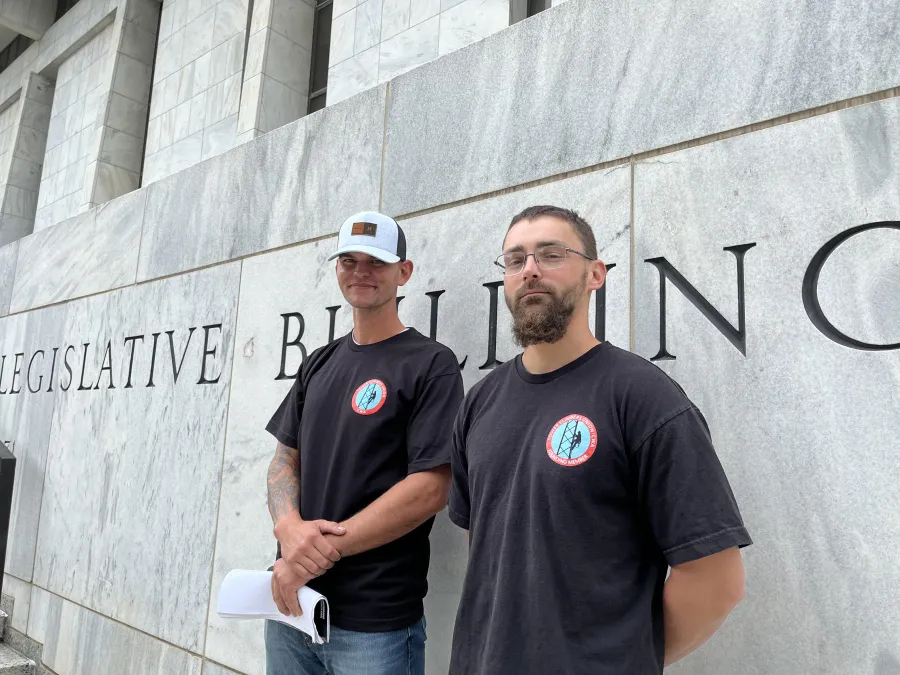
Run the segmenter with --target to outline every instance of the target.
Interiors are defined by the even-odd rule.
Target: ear
[[[607,273],[607,269],[605,263],[599,259],[591,262],[587,287],[589,291],[595,291],[599,289],[604,285]]]
[[[404,286],[410,279],[414,270],[414,263],[410,260],[406,260],[399,263],[400,275],[400,279],[397,286]]]

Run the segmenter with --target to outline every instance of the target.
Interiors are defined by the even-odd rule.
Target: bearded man
[[[751,544],[731,489],[717,457],[705,419],[678,384],[657,367],[634,354],[594,338],[588,322],[591,293],[604,285],[606,272],[591,227],[574,211],[552,206],[534,206],[513,217],[496,264],[503,269],[506,303],[512,315],[514,338],[525,351],[493,371],[467,394],[455,424],[451,454],[450,519],[470,534],[468,565],[452,643],[451,675],[603,674],[657,675],[709,639],[744,595],[745,576],[740,548]]]

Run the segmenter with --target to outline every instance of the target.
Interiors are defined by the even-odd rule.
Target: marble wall
[[[47,135],[46,151],[35,220],[35,229],[39,230],[76,215],[89,205],[90,200],[85,198],[85,183],[89,194],[93,177],[88,171],[88,165],[97,160],[100,152],[98,130],[103,112],[100,108],[100,100],[106,93],[105,81],[112,65],[111,52],[113,27],[111,23],[95,37],[60,66]]]
[[[338,0],[334,4],[329,64],[327,103],[331,105],[434,59],[468,45],[509,26],[510,14],[509,0],[364,0]]]
[[[244,142],[307,115],[315,0],[261,0],[254,3],[243,77],[244,81],[238,125],[239,142]]]
[[[0,248],[0,437],[19,457],[4,592],[16,600],[10,626],[43,645],[42,661],[57,675],[115,672],[258,675],[263,672],[261,626],[221,621],[215,611],[220,580],[232,567],[267,567],[274,551],[263,478],[274,444],[262,427],[290,384],[276,376],[299,367],[303,354],[349,328],[350,318],[325,259],[346,214],[379,206],[400,216],[417,269],[400,304],[401,319],[454,349],[468,388],[515,352],[493,260],[510,216],[528,204],[550,202],[578,208],[592,223],[610,272],[594,329],[649,360],[660,353],[660,268],[666,273],[665,353],[674,358],[654,361],[681,382],[706,417],[756,545],[746,550],[748,597],[713,640],[672,672],[765,674],[888,675],[900,668],[895,553],[900,543],[895,421],[900,418],[900,190],[900,79],[887,3],[871,0],[855,15],[836,2],[803,10],[754,0],[713,42],[680,41],[696,24],[724,17],[724,5],[673,5],[665,17],[649,17],[642,6],[571,1],[447,57],[68,220]],[[428,675],[445,674],[453,618],[466,559],[465,536],[441,514],[434,528],[428,612]],[[607,165],[617,157],[887,89],[879,103],[846,102],[805,119],[762,129],[746,127],[733,138]],[[615,37],[632,55],[617,61],[617,48],[564,64],[554,35],[564,28]],[[725,83],[709,75],[709,63],[746,62]],[[411,29],[466,3],[432,3],[438,14],[398,24]],[[631,21],[658,32],[654,46],[636,41]],[[647,112],[640,81],[668,104]],[[698,85],[691,116],[681,98],[691,82]],[[271,38],[277,8],[259,9]],[[339,15],[373,9],[342,0]],[[495,77],[494,97],[485,96],[488,73]],[[821,247],[845,234],[827,258]],[[570,53],[600,48],[574,41]],[[585,114],[599,100],[607,116]]]
[[[0,0],[0,24],[26,36],[34,40],[39,39],[52,24],[55,17],[57,3],[53,0]]]
[[[635,350],[652,358],[660,348],[659,272],[645,260],[663,256],[705,297],[731,326],[739,327],[736,259],[724,247],[754,244],[745,254],[745,356],[671,283],[667,283],[666,350],[676,358],[657,363],[680,382],[705,413],[756,545],[747,551],[748,597],[713,643],[672,672],[695,673],[884,673],[881,662],[900,658],[897,639],[900,623],[895,552],[900,544],[900,495],[897,490],[900,462],[895,438],[900,412],[900,203],[900,100],[880,102],[635,164]],[[832,329],[816,327],[804,295],[815,255],[833,238],[862,225],[892,220],[894,225],[863,231],[846,240],[824,263],[815,288],[824,316],[839,331],[871,347],[841,345]],[[875,345],[894,344],[894,350],[878,351]]]
[[[237,124],[240,104],[248,18],[248,0],[168,0],[163,3],[159,32],[142,184],[147,185],[233,147],[237,141]]]

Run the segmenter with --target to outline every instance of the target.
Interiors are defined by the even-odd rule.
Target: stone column
[[[100,99],[100,114],[98,118],[96,156],[89,157],[81,211],[99,205],[139,188],[150,99],[152,70],[161,5],[157,0],[126,0],[117,13],[112,40],[111,66],[107,74],[110,79],[107,94]]]
[[[30,234],[34,228],[36,209],[47,140],[51,107],[55,87],[53,81],[36,73],[31,73],[27,78],[18,101],[0,115],[0,126],[8,127],[1,132],[7,141],[2,145],[7,149],[0,157],[0,246]]]
[[[313,30],[314,0],[256,0],[253,8],[238,122],[238,143],[244,142],[302,117],[307,113],[308,92]]]

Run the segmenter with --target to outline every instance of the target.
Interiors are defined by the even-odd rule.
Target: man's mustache
[[[553,295],[553,289],[539,282],[532,282],[530,283],[526,282],[516,293],[514,297],[516,304],[522,298],[525,293],[532,291],[539,291],[546,292]]]

